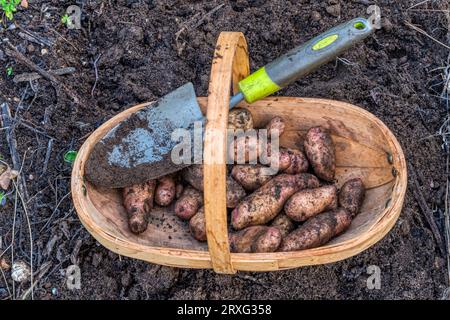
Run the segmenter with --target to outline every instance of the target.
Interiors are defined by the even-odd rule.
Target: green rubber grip
[[[272,94],[318,68],[324,64],[334,59],[343,52],[350,48],[352,45],[364,39],[373,33],[375,29],[367,19],[363,18],[356,18],[333,28],[307,42],[293,49],[239,82],[239,88],[247,102],[251,103],[268,96]]]

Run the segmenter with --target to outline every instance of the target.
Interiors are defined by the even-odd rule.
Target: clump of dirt
[[[75,73],[57,78],[82,100],[77,104],[64,89],[44,79],[16,84],[3,70],[0,77],[1,101],[8,102],[16,120],[15,131],[29,198],[28,211],[33,233],[33,258],[35,274],[41,277],[34,290],[34,297],[41,299],[142,299],[146,298],[175,299],[231,299],[279,299],[323,298],[342,299],[379,298],[386,299],[440,298],[447,286],[445,260],[409,186],[402,215],[393,229],[383,240],[359,255],[337,263],[272,273],[241,273],[236,276],[218,275],[206,270],[181,270],[153,265],[119,256],[105,249],[90,236],[78,219],[70,199],[70,165],[63,162],[63,153],[78,149],[89,134],[107,119],[131,106],[158,98],[189,81],[193,82],[198,96],[207,95],[210,66],[217,37],[221,31],[242,31],[248,40],[252,71],[328,28],[355,17],[365,15],[368,1],[290,1],[272,0],[198,1],[194,2],[153,0],[77,1],[82,10],[82,30],[71,30],[60,23],[60,17],[73,1],[35,0],[14,15],[17,26],[0,29],[0,39],[7,39],[25,56],[45,71],[75,66]],[[448,23],[444,11],[449,9],[447,1],[435,1],[408,10],[416,1],[380,1],[376,2],[381,7],[383,27],[374,36],[345,53],[337,60],[281,91],[280,95],[328,98],[350,102],[370,111],[386,123],[400,141],[408,161],[415,168],[422,192],[430,208],[435,208],[435,222],[442,228],[445,184],[445,155],[436,134],[447,112],[435,96],[442,88],[440,74],[449,54],[444,47],[407,26],[406,21],[418,26],[437,39],[447,42]],[[7,205],[0,208],[0,252],[10,259],[13,237],[15,259],[30,262],[30,244],[25,213],[22,209],[14,210],[14,194],[7,194]],[[0,47],[0,60],[5,67],[12,67],[15,75],[32,71],[18,61],[8,56],[3,42]],[[68,267],[75,264],[80,267],[81,289],[69,290],[64,275]],[[367,285],[368,266],[379,266],[381,273],[381,289],[370,290]],[[12,280],[8,270],[6,283],[0,276],[0,299],[8,298]],[[0,151],[5,161],[11,163],[3,129],[0,133]],[[15,297],[21,297],[29,287],[29,283],[16,284]],[[26,36],[29,32],[50,41],[46,44]],[[211,15],[206,14],[222,3]]]

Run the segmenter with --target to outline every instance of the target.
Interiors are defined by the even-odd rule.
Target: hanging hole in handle
[[[361,21],[358,21],[354,23],[353,27],[358,30],[364,30],[366,28],[366,24],[365,23]]]

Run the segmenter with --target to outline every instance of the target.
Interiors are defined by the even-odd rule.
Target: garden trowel
[[[172,149],[180,142],[173,139],[173,132],[183,129],[193,132],[194,124],[205,120],[198,104],[196,95],[192,83],[188,83],[163,97],[154,103],[134,113],[128,118],[120,123],[108,133],[95,145],[85,166],[85,175],[87,180],[99,186],[118,188],[144,182],[176,171],[191,164],[172,161]],[[368,20],[363,18],[356,18],[329,30],[304,44],[297,47],[255,72],[239,82],[240,92],[230,99],[230,109],[244,100],[249,104],[272,94],[333,59],[357,42],[362,40],[373,32],[374,28]]]

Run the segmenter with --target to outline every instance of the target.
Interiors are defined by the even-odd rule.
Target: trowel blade
[[[144,182],[177,171],[190,164],[175,164],[171,158],[171,151],[178,142],[172,140],[172,133],[177,129],[193,130],[194,123],[198,121],[204,121],[204,117],[198,104],[195,92],[192,83],[188,83],[163,97],[154,103],[134,113],[128,118],[120,123],[109,132],[95,145],[85,166],[85,175],[88,181],[98,186],[113,188],[118,188]]]

